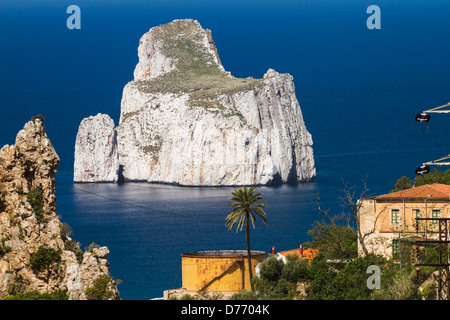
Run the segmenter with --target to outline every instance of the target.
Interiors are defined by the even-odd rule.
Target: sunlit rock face
[[[58,170],[60,160],[48,137],[41,117],[34,117],[31,121],[27,122],[17,135],[14,145],[6,145],[0,149],[0,240],[0,300],[9,295],[15,295],[26,292],[37,291],[41,293],[64,292],[70,300],[87,300],[85,293],[101,275],[109,277],[109,264],[107,259],[109,252],[108,247],[96,247],[83,253],[79,247],[68,235],[68,226],[61,222],[56,210],[55,176]],[[43,247],[56,253],[58,258],[54,260],[46,258],[47,266],[38,269],[32,262],[33,255],[39,255]],[[111,292],[110,299],[121,299],[115,283],[111,282],[108,288]]]
[[[141,37],[138,51],[139,61],[134,71],[134,79],[125,86],[122,97],[119,123],[116,127],[102,114],[85,119],[80,125],[75,150],[74,181],[85,182],[145,181],[195,186],[260,185],[291,182],[310,181],[316,174],[312,145],[312,138],[305,125],[296,95],[292,76],[269,69],[262,79],[246,78],[236,78],[223,69],[210,31],[203,29],[196,20],[176,20],[167,24],[155,27]]]

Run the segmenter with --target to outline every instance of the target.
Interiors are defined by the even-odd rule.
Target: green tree
[[[363,257],[358,257],[344,264],[336,264],[328,262],[324,255],[319,255],[311,262],[310,269],[313,279],[307,289],[308,299],[317,300],[366,300],[371,298],[372,291],[367,286],[367,277],[368,279],[367,268],[371,265],[378,265],[383,271],[387,262],[383,257],[377,256],[371,254]]]
[[[414,180],[415,182],[415,186],[420,186],[428,184],[437,183],[446,184],[450,184],[450,169],[443,171],[434,168],[432,172],[429,173],[422,176],[420,175],[416,176]]]
[[[421,300],[422,296],[419,291],[417,287],[414,283],[414,276],[411,272],[411,268],[397,269],[396,272],[391,274],[389,279],[386,279],[380,290],[375,290],[373,293],[371,298],[374,300]]]
[[[404,176],[403,176],[396,182],[395,187],[395,189],[390,192],[395,192],[412,188],[413,186],[412,182],[411,181],[408,177]]]
[[[408,189],[414,186],[418,187],[423,185],[437,183],[450,185],[450,169],[444,171],[434,168],[429,174],[419,175],[414,178],[414,183],[408,178],[405,175],[398,179],[395,185],[395,189],[391,191],[393,192]]]
[[[310,277],[308,269],[309,263],[307,259],[301,258],[296,254],[289,254],[285,257],[287,261],[283,269],[282,274],[282,278],[286,279],[287,282],[295,283],[301,280],[306,280],[310,279]]]
[[[309,266],[309,270],[312,280],[306,289],[307,299],[312,300],[325,300],[331,296],[329,292],[330,288],[329,284],[332,282],[338,271],[333,268],[330,268],[330,266],[326,261],[325,255],[320,251],[314,258],[311,262]]]
[[[350,226],[334,224],[327,224],[323,221],[316,221],[314,224],[312,229],[308,231],[308,233],[312,240],[308,245],[325,255],[327,259],[348,259],[356,257],[358,248],[357,241],[357,232]]]
[[[253,272],[251,262],[250,237],[250,221],[254,229],[256,217],[259,217],[267,226],[266,214],[263,209],[266,205],[258,202],[263,199],[260,193],[255,193],[256,191],[254,187],[240,187],[242,188],[232,191],[232,197],[228,199],[234,202],[228,203],[233,209],[231,213],[226,218],[226,225],[230,231],[236,223],[236,232],[241,231],[244,225],[246,226],[246,238],[247,246],[248,266],[252,293],[254,290],[254,286],[252,281],[253,277]]]
[[[259,276],[253,278],[253,283],[255,287],[258,297],[265,300],[272,299],[280,299],[286,295],[286,290],[284,290],[283,286],[279,284],[281,277],[284,264],[282,260],[278,259],[276,255],[271,255],[260,264]]]
[[[308,268],[308,260],[301,258],[296,254],[290,254],[286,256],[286,263],[275,255],[271,255],[261,263],[260,267],[259,276],[254,278],[255,287],[258,297],[262,299],[292,299],[297,298],[297,283],[302,280],[310,280]]]

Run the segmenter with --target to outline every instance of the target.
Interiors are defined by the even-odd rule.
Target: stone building
[[[400,249],[402,243],[412,242],[416,239],[431,239],[436,238],[438,229],[438,220],[416,220],[416,218],[444,218],[449,217],[450,203],[450,185],[434,183],[433,184],[416,187],[400,191],[368,198],[361,200],[360,205],[359,217],[360,223],[360,234],[368,251],[386,256],[395,258],[401,253]],[[359,249],[358,247],[359,254],[363,254],[361,245],[358,241]],[[417,223],[418,230],[416,230],[416,221]]]

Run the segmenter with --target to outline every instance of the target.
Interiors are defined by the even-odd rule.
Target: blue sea
[[[310,240],[308,233],[315,221],[323,219],[314,202],[319,193],[323,208],[337,215],[343,210],[338,200],[345,182],[359,190],[365,178],[372,195],[388,193],[401,175],[414,179],[416,168],[425,162],[450,154],[449,114],[432,114],[429,124],[416,123],[414,117],[418,113],[450,102],[450,4],[448,0],[411,1],[393,0],[270,0],[210,1],[205,0],[61,1],[1,0],[0,5],[0,106],[1,110],[0,145],[13,144],[16,134],[34,114],[44,114],[47,132],[61,159],[56,188],[59,216],[73,228],[73,238],[80,242],[82,248],[93,243],[108,246],[111,276],[122,281],[119,290],[123,299],[144,300],[161,297],[164,290],[181,287],[181,254],[188,251],[226,249],[245,249],[245,232],[227,231],[224,222],[230,210],[227,204],[233,188],[195,188],[140,183],[116,184],[72,184],[74,144],[78,126],[83,118],[100,112],[110,114],[118,124],[122,89],[133,77],[140,37],[152,27],[177,19],[190,18],[198,20],[204,28],[211,29],[223,66],[236,77],[262,77],[269,68],[293,75],[297,95],[307,128],[313,136],[317,176],[312,182],[256,188],[262,193],[270,225],[257,224],[251,232],[252,249],[268,252],[273,246],[278,250],[290,250]],[[81,10],[81,29],[69,30],[66,26],[67,6],[77,4]],[[369,29],[365,23],[372,14],[365,12],[371,4],[380,7],[381,29]]]

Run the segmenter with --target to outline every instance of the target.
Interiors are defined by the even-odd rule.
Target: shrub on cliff
[[[114,284],[114,279],[110,276],[105,274],[97,278],[94,282],[94,283],[93,287],[87,288],[85,291],[85,293],[87,300],[107,300],[112,297],[113,293],[109,288],[110,286]]]
[[[47,219],[44,218],[43,211],[43,191],[39,188],[33,188],[28,192],[27,196],[27,200],[31,205],[36,216],[36,219],[40,222],[47,222]]]
[[[74,252],[77,258],[77,260],[81,265],[83,258],[83,251],[79,248],[79,243],[74,240],[70,238],[73,232],[72,228],[66,223],[61,223],[60,225],[62,237],[64,241],[65,246],[65,250],[71,251]]]
[[[288,254],[286,257],[286,263],[275,255],[271,255],[261,263],[259,275],[254,278],[253,279],[258,298],[263,299],[296,299],[300,297],[297,291],[297,283],[305,280],[309,281],[308,262],[306,259],[301,258],[296,254]]]
[[[11,251],[11,247],[7,246],[5,243],[7,239],[8,238],[2,238],[0,241],[0,258]]]
[[[45,117],[43,115],[39,114],[38,115],[34,115],[31,119],[31,121],[35,121],[36,119],[40,119],[42,121],[46,120],[45,119]]]
[[[39,246],[38,250],[30,255],[30,264],[33,270],[37,271],[41,271],[48,268],[52,263],[59,263],[61,259],[61,252],[58,251],[52,248],[45,246]]]

